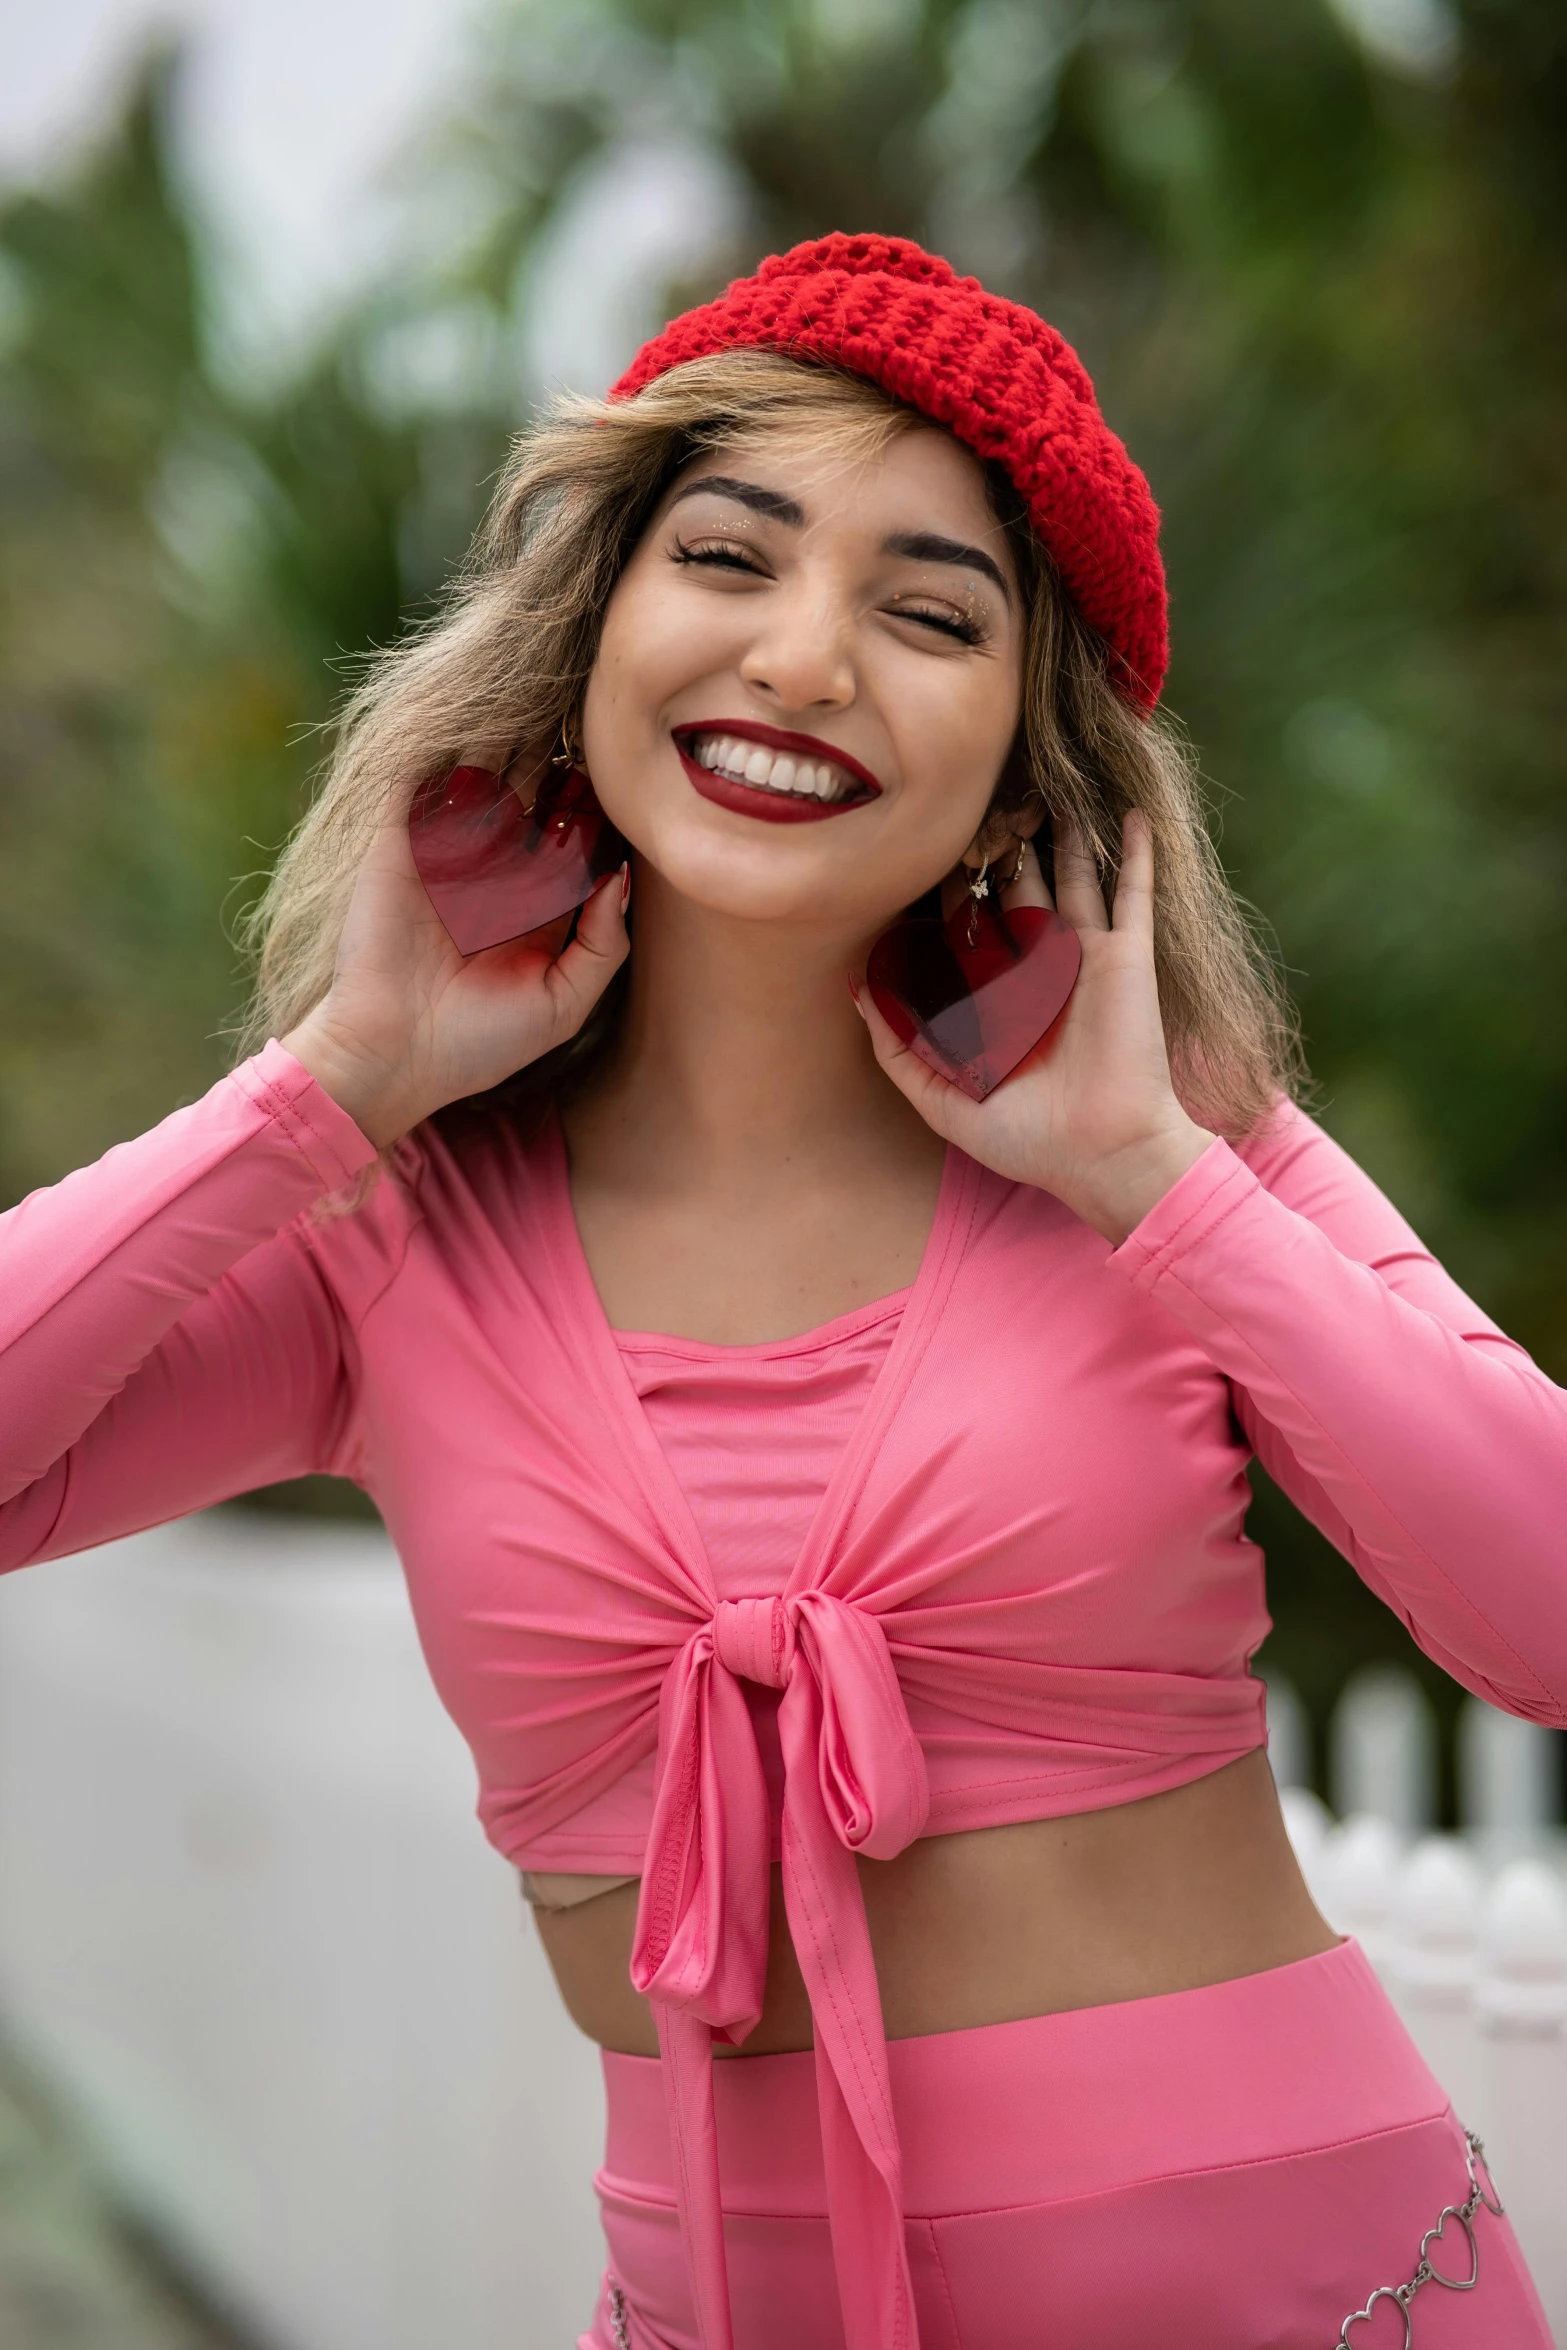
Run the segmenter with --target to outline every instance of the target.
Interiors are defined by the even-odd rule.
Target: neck
[[[697,1169],[714,1184],[787,1182],[809,1167],[855,1155],[940,1147],[878,1068],[848,987],[848,972],[861,968],[870,940],[841,928],[740,920],[680,899],[644,864],[635,879],[635,935],[629,1004],[619,1047],[608,1072],[568,1120],[574,1139],[634,1133],[638,1160],[654,1183],[660,1169]]]

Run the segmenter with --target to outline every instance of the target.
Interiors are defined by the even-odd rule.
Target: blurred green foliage
[[[1325,1120],[1409,1212],[1456,1273],[1560,1377],[1567,1373],[1567,1031],[1562,1020],[1567,655],[1567,18],[1557,0],[1476,0],[1364,12],[1413,31],[1402,59],[1364,45],[1343,0],[535,0],[490,23],[470,102],[428,164],[461,228],[347,313],[305,368],[267,386],[239,382],[214,360],[200,246],[163,135],[171,59],[154,59],[119,132],[70,180],[0,208],[0,1188],[15,1196],[198,1092],[219,1071],[239,986],[223,918],[294,819],[345,664],[423,609],[462,547],[522,403],[517,354],[540,243],[595,161],[629,138],[696,138],[727,159],[743,197],[743,232],[690,282],[646,288],[646,325],[777,244],[842,225],[914,233],[1050,315],[1078,345],[1165,508],[1176,652],[1169,697],[1202,746],[1228,867],[1273,926],[1300,1005]],[[1259,1496],[1282,1658],[1319,1718],[1353,1662],[1411,1652],[1402,1630],[1273,1493]],[[437,393],[396,357],[446,336],[473,355]]]

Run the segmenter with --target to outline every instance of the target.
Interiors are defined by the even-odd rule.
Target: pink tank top
[[[717,1593],[721,1599],[768,1597],[782,1592],[807,1539],[837,1460],[853,1433],[896,1334],[910,1290],[903,1290],[791,1340],[747,1346],[715,1345],[651,1334],[617,1331],[614,1336],[640,1402],[702,1537]]]

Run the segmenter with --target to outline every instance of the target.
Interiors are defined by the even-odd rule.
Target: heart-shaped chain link
[[[1375,2323],[1379,2303],[1391,2303],[1403,2318],[1404,2331],[1402,2344],[1387,2343],[1386,2350],[1413,2350],[1414,2333],[1411,2303],[1428,2284],[1463,2293],[1473,2290],[1479,2282],[1480,2254],[1473,2221],[1482,2208],[1499,2217],[1503,2210],[1485,2162],[1483,2143],[1476,2134],[1466,2129],[1463,2134],[1470,2192],[1463,2204],[1444,2206],[1436,2223],[1422,2235],[1414,2273],[1404,2285],[1377,2287],[1362,2307],[1344,2318],[1334,2350],[1372,2350],[1369,2341],[1355,2330]],[[1468,2248],[1470,2275],[1454,2275],[1437,2266],[1430,2257],[1434,2247],[1443,2244],[1448,2221],[1456,2220]],[[1445,2248],[1454,2249],[1456,2239]]]
[[[1419,2263],[1428,2273],[1430,2281],[1451,2290],[1468,2292],[1478,2283],[1479,2255],[1472,2219],[1462,2207],[1446,2206],[1440,2216],[1438,2223],[1422,2237]],[[1467,2244],[1470,2274],[1466,2277],[1445,2272],[1431,2257],[1431,2248],[1443,2241],[1448,2220],[1456,2220]]]
[[[1413,2331],[1409,2303],[1413,2291],[1409,2286],[1397,2288],[1384,2286],[1374,2290],[1363,2307],[1346,2318],[1341,2329],[1340,2342],[1348,2350],[1361,2350],[1361,2345],[1352,2341],[1352,2330],[1362,2325],[1375,2323],[1377,2303],[1388,2302],[1397,2309],[1402,2319],[1404,2330],[1402,2344],[1395,2346],[1397,2350],[1411,2350]],[[1387,2350],[1395,2350],[1390,2343]]]
[[[1490,2174],[1482,2142],[1474,2133],[1465,2131],[1466,2165],[1471,2193],[1466,2209],[1484,2208],[1496,2216],[1502,2216],[1503,2207]]]

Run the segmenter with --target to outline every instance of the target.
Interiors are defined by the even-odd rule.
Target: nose
[[[789,713],[844,709],[855,699],[856,681],[847,617],[827,584],[805,577],[766,601],[766,615],[740,666],[743,680],[753,692]]]

